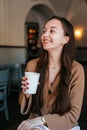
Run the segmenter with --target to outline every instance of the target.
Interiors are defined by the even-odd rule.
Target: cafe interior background
[[[20,64],[26,64],[26,62],[30,59],[38,57],[40,53],[41,47],[39,40],[42,28],[46,20],[50,17],[54,15],[56,15],[64,17],[68,19],[73,25],[75,29],[76,41],[76,49],[77,55],[76,53],[76,58],[78,61],[86,63],[87,61],[87,12],[87,0],[40,0],[0,0],[0,65],[11,64],[19,63]]]
[[[24,73],[24,70],[27,62],[32,59],[38,57],[41,53],[41,48],[40,37],[43,26],[45,24],[46,20],[50,18],[51,16],[56,15],[64,17],[68,19],[73,25],[75,30],[76,44],[76,60],[82,63],[87,65],[87,0],[0,0],[0,70],[6,67],[9,67],[12,72],[11,74],[10,72],[10,86],[8,86],[8,94],[7,96],[9,120],[10,120],[9,124],[3,124],[5,120],[5,116],[3,116],[3,113],[0,113],[0,130],[5,130],[3,129],[5,128],[1,129],[2,124],[6,128],[17,123],[22,119],[24,118],[20,116],[20,113],[18,103],[18,96],[12,93],[14,98],[10,97],[11,90],[15,84],[14,78],[16,81],[18,75],[20,79],[18,81],[18,86],[17,90],[19,93],[21,84],[20,85],[22,75],[20,77],[19,72],[19,70],[17,74],[16,72],[12,70],[15,64],[17,68],[19,64],[22,68],[22,74]]]

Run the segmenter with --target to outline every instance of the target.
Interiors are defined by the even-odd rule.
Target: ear
[[[67,44],[69,40],[69,36],[65,36],[63,42],[63,44]]]

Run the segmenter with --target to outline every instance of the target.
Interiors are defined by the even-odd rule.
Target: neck
[[[48,51],[49,59],[49,63],[55,65],[60,64],[60,61],[62,52],[62,48],[60,47],[61,48],[51,49]]]
[[[56,58],[56,55],[49,55],[49,67],[52,68],[50,67],[54,68],[58,68],[59,65],[60,67],[60,57],[57,56]]]

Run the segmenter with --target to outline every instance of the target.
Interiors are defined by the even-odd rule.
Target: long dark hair
[[[74,33],[74,29],[71,23],[66,19],[61,17],[55,16],[54,16],[47,21],[54,19],[56,19],[60,21],[64,30],[65,36],[69,36],[69,40],[67,44],[64,45],[61,57],[61,64],[60,77],[60,81],[57,87],[57,93],[58,93],[56,97],[56,99],[53,104],[51,113],[57,113],[61,115],[62,115],[66,112],[70,110],[71,106],[69,91],[69,87],[71,74],[72,63],[74,58],[75,42]],[[31,107],[33,108],[32,111],[37,113],[41,114],[40,111],[40,109],[43,104],[43,93],[42,93],[44,85],[45,80],[46,68],[48,65],[48,53],[47,51],[43,49],[43,52],[38,62],[36,70],[38,72],[41,74],[40,81],[40,86],[39,84],[37,95],[34,95],[33,98],[33,102],[32,106],[36,106],[35,107]]]

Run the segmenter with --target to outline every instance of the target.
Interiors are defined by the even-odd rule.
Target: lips
[[[50,41],[46,39],[44,41],[43,39],[43,44],[47,44],[51,42]]]

